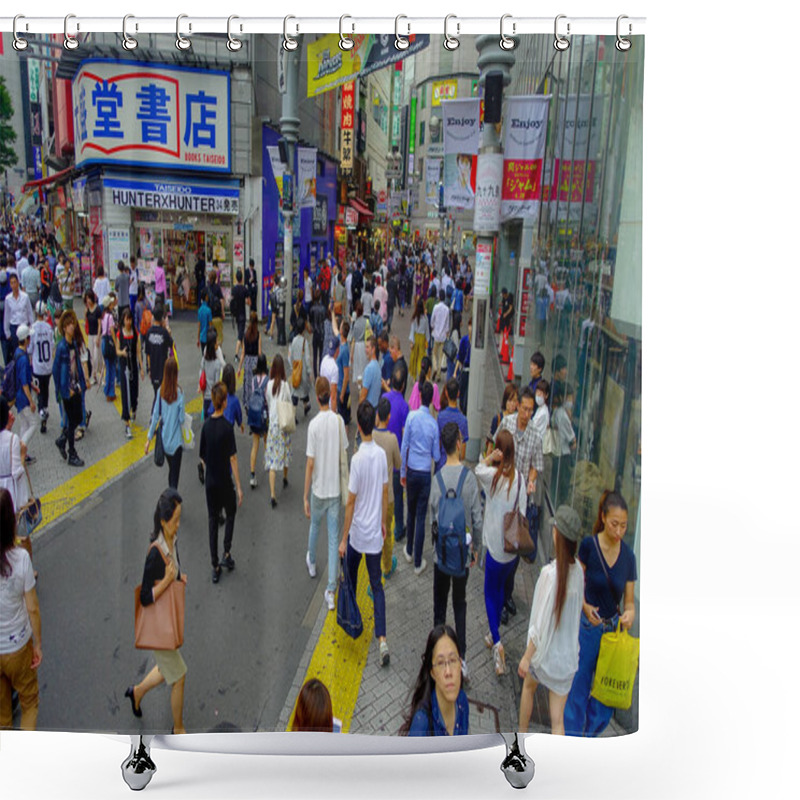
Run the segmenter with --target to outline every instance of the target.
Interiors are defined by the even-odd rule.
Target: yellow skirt
[[[409,368],[411,381],[413,382],[419,374],[422,358],[427,354],[427,340],[425,334],[416,332],[411,352]]]

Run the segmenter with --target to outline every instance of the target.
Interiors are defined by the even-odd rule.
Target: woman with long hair
[[[475,476],[486,495],[483,532],[483,537],[486,550],[484,593],[489,632],[483,641],[492,649],[493,660],[496,674],[501,675],[505,673],[505,653],[499,631],[500,619],[505,600],[505,583],[508,576],[516,567],[519,557],[504,550],[504,515],[516,509],[524,515],[527,504],[526,483],[524,477],[515,470],[515,448],[513,435],[509,431],[501,430],[497,436],[495,449],[484,458],[475,468]]]
[[[297,699],[291,731],[307,731],[332,733],[334,729],[334,719],[330,694],[326,686],[319,679],[311,678],[303,685]]]
[[[77,318],[73,310],[67,310],[62,313],[59,323],[59,333],[62,337],[56,346],[53,369],[53,382],[62,407],[62,432],[55,443],[61,455],[72,466],[81,467],[85,464],[77,455],[75,447],[79,426],[88,425],[90,413],[85,411],[84,399],[86,388],[86,381],[84,363],[88,356],[79,327]]]
[[[252,399],[254,394],[259,393],[264,397],[264,409],[268,410],[266,393],[268,381],[267,359],[265,354],[259,353],[256,362],[254,374],[251,378],[251,385],[249,395]],[[256,465],[259,443],[263,440],[266,452],[267,435],[269,426],[269,420],[268,415],[265,424],[255,428],[250,426],[252,441],[250,457],[250,487],[255,489],[257,485],[256,470]],[[245,407],[245,413],[248,413],[249,405]]]
[[[248,324],[244,336],[244,356],[240,364],[237,377],[241,379],[243,373],[242,390],[242,404],[246,414],[253,383],[253,376],[258,358],[262,353],[262,345],[261,336],[258,325],[258,315],[256,311],[251,311]]]
[[[612,709],[590,696],[603,632],[615,631],[618,623],[627,631],[635,621],[635,600],[634,593],[637,570],[635,555],[623,540],[628,526],[628,509],[624,498],[617,492],[605,491],[601,498],[592,536],[584,538],[579,547],[578,556],[585,572],[585,585],[579,636],[579,665],[570,690],[564,714],[565,727],[567,734],[582,736],[598,736],[606,727],[613,713]]]
[[[367,317],[364,313],[364,307],[360,299],[354,303],[354,318],[351,327],[349,339],[352,354],[351,359],[351,378],[355,380],[357,385],[356,397],[360,395],[361,384],[363,377],[363,373],[367,363],[366,350]]]
[[[100,322],[103,312],[98,303],[97,295],[91,289],[86,291],[84,295],[85,315],[85,321],[88,351],[90,360],[91,376],[90,385],[98,385],[103,377],[103,360],[101,350]]]
[[[185,398],[178,384],[178,364],[174,356],[169,356],[165,363],[163,377],[153,408],[150,425],[144,451],[145,455],[149,454],[150,445],[155,435],[159,422],[161,423],[161,436],[168,467],[168,486],[174,490],[178,489],[183,449],[183,426],[185,418]]]
[[[117,355],[116,340],[116,324],[113,312],[116,302],[116,296],[112,293],[103,297],[103,310],[100,325],[100,329],[102,348],[102,353],[105,369],[105,379],[104,392],[107,402],[113,402],[116,398]]]
[[[524,732],[528,730],[536,688],[540,682],[548,689],[551,733],[564,735],[564,708],[578,665],[578,644],[581,608],[583,601],[583,571],[575,556],[581,533],[580,518],[576,511],[567,505],[557,507],[552,527],[555,559],[542,569],[536,584],[529,622],[527,647],[519,663],[518,674],[524,681],[521,693],[518,730]]]
[[[221,349],[217,345],[217,337],[216,332],[213,328],[209,328],[206,343],[200,365],[200,382],[205,374],[205,387],[203,391],[203,420],[213,415],[213,405],[211,399],[211,391],[214,385],[220,381],[225,364]]]
[[[409,336],[409,340],[412,344],[410,357],[409,368],[411,374],[418,374],[422,358],[427,353],[428,345],[430,338],[430,330],[424,304],[422,298],[418,298],[415,307],[411,320],[411,326]]]
[[[145,607],[157,602],[174,581],[186,581],[186,574],[181,571],[176,541],[181,519],[182,499],[176,490],[169,488],[160,495],[154,514],[154,528],[150,536],[150,546],[145,563],[140,594],[141,605]],[[124,695],[129,698],[134,716],[142,717],[141,703],[144,696],[163,682],[171,686],[170,702],[173,719],[172,733],[181,734],[186,732],[183,719],[184,689],[187,667],[179,649],[171,650],[153,650],[155,665],[140,683],[128,687]]]
[[[442,624],[433,628],[428,637],[419,672],[411,696],[410,708],[399,731],[401,735],[422,736],[465,735],[469,733],[469,709],[467,697],[462,685],[461,660],[459,654],[456,634],[450,626]]]
[[[139,384],[139,376],[143,371],[140,342],[133,321],[133,315],[130,308],[125,308],[122,313],[118,334],[115,341],[120,379],[122,410],[122,419],[125,424],[125,434],[128,439],[132,438],[130,427],[131,420],[135,420],[138,406]]]
[[[283,469],[283,487],[288,486],[288,470],[291,459],[291,434],[282,432],[279,425],[278,401],[291,402],[291,394],[287,380],[283,358],[277,354],[273,360],[266,392],[269,415],[269,427],[267,437],[265,461],[265,468],[269,473],[269,482],[272,508],[277,506],[275,491],[276,472]]]
[[[494,449],[494,438],[501,423],[504,417],[508,416],[517,412],[518,408],[519,394],[519,390],[517,386],[514,382],[508,382],[505,387],[503,394],[500,411],[492,420],[489,434],[486,439],[485,448],[487,454]]]
[[[421,404],[421,388],[426,382],[430,382],[433,387],[433,399],[431,405],[431,414],[438,413],[441,407],[441,399],[439,389],[437,385],[432,379],[432,360],[429,356],[423,355],[420,361],[419,376],[413,387],[408,401],[409,411],[417,410]]]
[[[5,488],[0,488],[0,728],[11,729],[13,720],[12,691],[17,692],[21,711],[21,730],[36,730],[39,702],[39,693],[37,671],[42,661],[41,621],[34,572],[28,552],[16,544],[17,528],[15,510],[11,495]]]
[[[305,417],[310,413],[311,408],[310,399],[312,376],[310,349],[306,340],[304,326],[298,326],[295,331],[288,354],[288,369],[290,376],[293,372],[293,367],[296,362],[301,362],[299,385],[291,387],[292,401],[295,408],[302,399]]]

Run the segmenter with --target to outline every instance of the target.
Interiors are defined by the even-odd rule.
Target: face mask
[[[536,394],[535,399],[537,406],[541,407],[544,403],[544,397],[541,395],[537,395]]]
[[[573,407],[573,401],[566,401],[564,404],[566,410],[568,411],[572,411]]]

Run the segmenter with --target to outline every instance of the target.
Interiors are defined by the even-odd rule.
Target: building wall
[[[27,179],[26,172],[25,141],[24,135],[25,131],[23,115],[22,92],[20,80],[20,68],[21,60],[17,52],[12,45],[12,34],[5,32],[0,32],[3,45],[3,54],[0,58],[0,76],[4,79],[6,87],[9,93],[14,113],[10,124],[16,134],[14,149],[18,158],[17,165],[7,170],[8,188],[16,197]],[[0,174],[0,185],[3,185],[4,178]]]

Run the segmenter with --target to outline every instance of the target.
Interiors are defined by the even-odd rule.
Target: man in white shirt
[[[16,272],[9,270],[7,274],[11,291],[4,299],[4,319],[3,323],[5,336],[9,343],[9,352],[12,357],[18,345],[16,333],[18,327],[23,324],[32,327],[34,320],[33,310],[28,295],[21,291],[19,279]]]
[[[385,597],[381,579],[381,562],[383,542],[386,532],[383,522],[388,516],[388,466],[385,452],[373,441],[372,434],[375,423],[376,409],[367,400],[359,404],[357,411],[357,421],[362,443],[351,462],[348,494],[343,535],[339,548],[339,555],[344,558],[348,579],[354,590],[357,586],[358,568],[364,555],[373,597],[375,632],[379,645],[379,659],[381,666],[389,665],[389,652],[386,635]]]
[[[23,289],[26,292],[32,304],[38,300],[41,279],[39,269],[29,263],[26,254],[27,250],[23,247],[21,257],[17,263],[17,271],[20,277],[20,281]]]
[[[337,414],[338,386],[339,381],[338,366],[336,360],[339,352],[340,342],[338,337],[330,341],[328,351],[323,358],[320,367],[320,376],[328,380],[330,387],[330,400],[331,410]]]
[[[316,553],[321,521],[323,516],[327,517],[328,549],[328,582],[324,596],[329,612],[335,608],[334,599],[338,575],[337,547],[339,538],[339,508],[341,499],[340,470],[341,450],[347,446],[347,437],[342,417],[330,410],[331,387],[327,378],[320,376],[315,385],[320,411],[311,421],[308,428],[304,493],[304,508],[306,517],[311,520],[306,558],[306,565],[311,577],[316,577]]]
[[[431,326],[433,342],[434,342],[432,355],[433,379],[436,380],[440,369],[445,371],[446,367],[446,362],[443,356],[443,345],[450,331],[450,311],[445,301],[445,292],[443,289],[438,292],[439,301],[434,307],[431,316]]]
[[[46,321],[47,305],[41,300],[36,303],[36,321],[31,329],[31,341],[30,346],[32,358],[32,366],[34,378],[38,385],[38,410],[41,421],[40,430],[42,434],[46,433],[47,420],[49,416],[49,386],[52,373],[55,348],[53,327]]]

